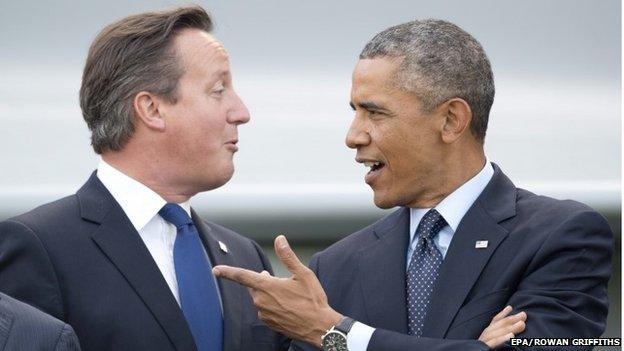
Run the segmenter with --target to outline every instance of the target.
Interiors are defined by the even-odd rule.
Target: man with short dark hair
[[[184,7],[166,11],[141,14],[125,18],[106,27],[95,39],[89,51],[80,92],[80,102],[84,118],[91,132],[92,147],[102,157],[98,168],[77,193],[0,223],[0,289],[72,325],[85,350],[204,350],[208,351],[271,350],[281,349],[282,338],[260,321],[247,290],[228,281],[217,281],[211,271],[212,265],[227,264],[258,271],[271,270],[268,260],[255,242],[216,224],[202,220],[190,207],[189,199],[197,193],[217,188],[228,182],[234,172],[233,155],[238,149],[237,127],[249,121],[249,112],[233,89],[228,53],[211,34],[212,19],[201,7]]]
[[[215,266],[214,274],[248,285],[263,320],[273,328],[303,342],[293,342],[291,350],[362,351],[439,351],[505,349],[525,349],[504,342],[515,336],[527,338],[597,338],[604,332],[607,313],[607,284],[610,274],[613,237],[607,222],[597,212],[579,202],[550,199],[515,187],[498,166],[487,159],[483,147],[490,108],[494,97],[494,83],[490,64],[479,42],[454,24],[438,20],[422,20],[391,27],[376,35],[364,48],[352,76],[351,105],[356,113],[346,139],[347,146],[357,151],[356,160],[370,169],[364,180],[373,188],[375,205],[382,208],[401,206],[398,210],[313,256],[309,269],[301,264],[282,235],[275,240],[276,252],[293,275],[290,279],[279,279],[238,268]],[[509,316],[508,304],[522,313]]]

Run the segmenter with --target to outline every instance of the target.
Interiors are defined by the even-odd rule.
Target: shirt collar
[[[121,207],[130,221],[137,231],[140,231],[158,212],[167,202],[158,194],[143,184],[120,171],[101,159],[98,166],[97,172],[97,176]],[[179,204],[187,213],[190,217],[190,205],[189,200]]]
[[[486,162],[482,170],[476,175],[458,188],[441,201],[435,208],[443,217],[453,232],[455,232],[459,224],[468,210],[485,188],[491,179],[494,173],[494,169],[486,157]],[[420,221],[429,209],[427,208],[410,208],[410,243]]]

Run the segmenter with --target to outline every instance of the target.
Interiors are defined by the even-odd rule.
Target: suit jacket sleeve
[[[67,324],[65,324],[61,332],[56,346],[54,351],[80,351],[79,341],[72,327]]]
[[[560,224],[545,241],[526,270],[525,277],[519,284],[509,302],[514,308],[527,313],[527,324],[525,332],[518,336],[522,338],[594,338],[599,337],[605,328],[608,309],[607,292],[607,283],[611,274],[611,260],[613,248],[613,237],[609,225],[601,215],[593,211],[584,211],[572,216]],[[584,348],[578,347],[574,350],[592,350],[591,346]]]
[[[64,320],[64,313],[61,295],[57,278],[52,263],[44,246],[34,230],[22,223],[12,220],[8,220],[0,223],[0,291],[36,307],[45,312],[59,319]]]

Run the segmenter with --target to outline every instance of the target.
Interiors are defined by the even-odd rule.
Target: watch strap
[[[335,329],[347,335],[352,327],[356,321],[354,319],[345,316],[339,323],[334,326],[334,330]]]

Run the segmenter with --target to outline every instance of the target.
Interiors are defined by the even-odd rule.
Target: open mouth
[[[368,171],[369,174],[377,172],[386,166],[385,165],[383,162],[376,161],[378,162],[364,162],[364,165],[368,168],[370,168],[369,173]]]

